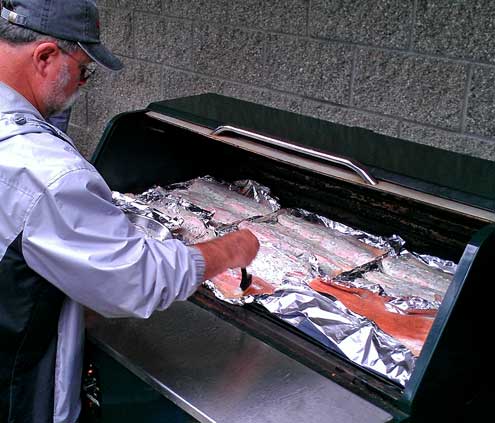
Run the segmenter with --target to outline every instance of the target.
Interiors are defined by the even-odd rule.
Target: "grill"
[[[93,158],[94,165],[100,171],[113,191],[139,193],[156,184],[163,186],[207,175],[223,180],[253,179],[271,188],[284,207],[303,208],[368,232],[385,236],[400,234],[412,250],[454,261],[458,266],[409,381],[402,387],[330,351],[310,337],[272,316],[255,303],[240,307],[221,302],[204,286],[185,304],[175,305],[147,321],[98,319],[89,330],[91,344],[114,358],[144,381],[199,421],[433,421],[440,418],[462,418],[469,421],[486,406],[493,374],[487,355],[491,296],[486,294],[490,289],[495,241],[495,163],[484,160],[392,138],[359,128],[343,126],[214,94],[205,94],[150,104],[146,109],[117,115],[107,126]],[[264,373],[263,383],[250,380],[262,370],[252,362],[251,354],[270,360],[275,353],[281,369],[289,369],[301,377],[290,378],[282,390],[280,384],[284,380]],[[194,363],[211,363],[212,339],[218,342],[218,350],[237,350],[239,367],[231,373],[223,367],[233,356],[225,356],[218,370],[194,369]],[[191,345],[190,335],[201,337],[181,363],[174,363],[164,369],[164,360],[185,354],[179,345]],[[213,391],[223,385],[230,392],[224,405]],[[284,388],[300,393],[290,402],[279,399]],[[200,320],[208,332],[200,336],[194,330]],[[232,398],[231,384],[240,385],[238,398]],[[263,389],[263,399],[254,402],[253,393]],[[328,413],[344,413],[336,420],[332,420]],[[234,376],[245,367],[247,371],[242,378]],[[311,399],[300,392],[304,389],[310,390]]]

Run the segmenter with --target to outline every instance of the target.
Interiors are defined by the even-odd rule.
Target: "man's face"
[[[58,71],[51,80],[47,81],[46,87],[45,104],[46,114],[51,115],[62,111],[70,107],[76,100],[80,93],[80,87],[86,83],[84,78],[85,68],[91,61],[87,55],[83,51],[79,50],[75,52],[67,53],[60,49],[59,64]]]

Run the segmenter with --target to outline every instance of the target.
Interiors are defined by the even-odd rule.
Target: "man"
[[[0,213],[0,422],[75,422],[80,412],[79,396],[83,339],[82,304],[105,316],[135,316],[145,318],[156,310],[163,310],[175,300],[184,300],[193,293],[201,282],[231,267],[245,267],[253,260],[259,247],[257,239],[248,231],[240,231],[190,248],[175,240],[161,242],[143,237],[111,202],[111,192],[96,170],[76,150],[70,138],[45,120],[49,116],[69,107],[92,72],[90,68],[93,61],[110,70],[120,70],[123,64],[99,42],[98,15],[94,0],[11,0],[3,2],[0,21]]]

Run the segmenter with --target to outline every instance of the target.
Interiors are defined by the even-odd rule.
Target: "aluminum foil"
[[[205,210],[184,199],[171,196],[165,188],[159,186],[155,186],[138,195],[137,198],[140,202],[147,204],[152,208],[157,209],[152,205],[158,205],[163,206],[166,210],[160,212],[167,215],[167,211],[173,212],[182,209],[190,211],[200,218],[205,224],[205,226],[208,226],[213,214],[212,212]]]
[[[247,180],[243,180],[235,181],[228,187],[233,190],[238,192],[243,195],[253,199],[257,202],[270,208],[274,212],[280,209],[280,204],[278,199],[271,194],[271,190],[267,187],[253,180],[245,179]]]
[[[144,201],[138,196],[128,194],[124,194],[116,191],[112,191],[112,202],[125,213],[132,213],[150,218],[162,224],[173,233],[175,231],[183,225],[183,219],[169,216],[150,206],[148,201]]]
[[[149,206],[145,203],[138,200],[133,196],[128,194],[124,194],[116,191],[112,191],[112,200],[115,205],[125,212],[130,211],[128,212],[133,212],[137,214],[143,214],[149,211]]]
[[[232,298],[225,296],[219,288],[210,280],[206,280],[203,284],[207,288],[212,291],[216,298],[224,302],[234,305],[238,306],[242,306],[246,304],[249,304],[254,302],[257,296],[253,295],[244,295],[239,298]],[[240,284],[240,278],[239,281]]]
[[[221,186],[238,193],[261,204],[271,212],[279,209],[280,205],[277,199],[271,195],[269,189],[255,181],[249,180],[242,180],[236,181],[231,184],[216,180],[209,175],[184,182],[172,184],[165,187],[155,186],[138,195],[113,192],[113,202],[124,211],[139,214],[153,219],[166,226],[172,233],[174,237],[189,245],[207,240],[227,233],[235,229],[231,224],[225,225],[219,225],[213,221],[214,212],[202,208],[187,199],[173,194],[174,190],[187,189],[196,181],[207,181]]]
[[[457,267],[453,262],[430,256],[420,256],[403,249],[398,256],[384,258],[379,264],[379,271],[386,278],[392,279],[396,278],[399,282],[395,286],[385,287],[385,294],[395,297],[389,304],[392,308],[399,312],[423,311],[434,310],[438,309],[449,286],[452,280],[452,271]],[[371,279],[365,273],[364,278]]]
[[[138,199],[150,205],[151,208],[164,219],[176,221],[178,224],[172,230],[174,238],[178,239],[189,245],[208,240],[218,236],[210,224],[213,213],[188,202],[184,198],[179,198],[169,195],[167,191],[161,187],[156,186],[137,196]]]
[[[323,228],[321,234],[316,231],[310,230],[316,236],[326,236],[324,231],[328,229],[343,236],[335,237],[336,245],[331,243],[326,247],[320,248],[320,243],[315,243],[315,239],[300,242],[300,246],[291,246],[297,250],[305,250],[301,254],[307,259],[314,270],[314,276],[329,277],[333,278],[337,275],[343,280],[352,280],[358,275],[374,267],[383,256],[394,255],[405,242],[397,235],[386,237],[380,237],[348,226],[341,223],[302,209],[282,209],[271,217],[272,221],[280,221],[286,215],[295,217],[296,221],[280,223],[290,230],[299,227],[297,220],[305,221],[315,225],[319,225]],[[339,247],[337,239],[359,241],[381,251],[379,255],[357,258],[360,247],[356,247],[356,257],[347,257],[337,252]],[[332,239],[333,235],[329,232],[328,237]],[[339,258],[344,263],[339,264]],[[297,238],[301,239],[301,233]],[[326,249],[330,249],[327,254]]]
[[[457,269],[457,264],[452,261],[439,258],[434,256],[422,254],[418,254],[413,252],[410,253],[415,256],[424,262],[424,263],[433,268],[436,268],[444,272],[449,274],[454,275]],[[407,253],[403,250],[403,254]]]
[[[389,312],[393,312],[401,314],[409,314],[413,312],[415,313],[423,311],[425,313],[430,314],[434,314],[440,305],[440,301],[429,301],[421,297],[417,296],[406,296],[404,297],[398,297],[391,300],[384,305]]]
[[[389,253],[368,264],[337,276],[333,280],[337,283],[349,287],[366,289],[374,293],[393,298],[385,305],[389,311],[403,314],[421,312],[433,314],[439,307],[450,282],[451,276],[455,273],[457,266],[454,262],[429,255],[421,255],[404,249],[405,241],[399,236],[395,235],[389,238],[382,238],[349,228],[343,225],[320,216],[315,217],[327,226],[347,234],[358,236],[360,240],[374,246],[382,247],[387,245],[391,247]],[[387,269],[391,261],[416,261],[428,267],[433,273],[446,275],[444,277],[440,276],[442,283],[438,289],[421,284],[414,285],[407,281],[403,282],[401,288],[395,288],[379,283],[380,278],[391,278]],[[315,216],[310,218],[314,220]],[[425,275],[425,279],[429,277]]]
[[[170,193],[177,190],[187,190],[196,182],[208,182],[214,185],[221,186],[230,191],[240,194],[244,197],[248,198],[268,209],[273,212],[280,209],[279,199],[272,195],[269,188],[253,180],[248,179],[235,181],[231,183],[219,180],[207,175],[183,182],[171,184],[163,188],[165,191]]]
[[[164,241],[173,237],[169,229],[154,219],[138,214],[130,212],[132,213],[126,213],[126,215],[133,225],[143,234],[148,238],[152,238],[156,239],[160,241]]]
[[[235,181],[231,183],[218,180],[208,175],[207,175],[186,181],[167,185],[163,189],[166,191],[171,191],[179,189],[186,189],[192,185],[196,181],[206,181],[217,184],[223,185],[228,189],[243,195],[244,196],[252,199],[256,202],[265,206],[269,207],[272,211],[276,211],[280,209],[280,204],[277,198],[271,194],[271,189],[253,180],[248,179]]]
[[[384,376],[402,386],[409,380],[415,365],[415,359],[411,352],[394,338],[381,331],[373,322],[352,312],[340,302],[319,294],[307,287],[290,285],[280,287],[273,295],[257,297],[255,301],[265,307],[269,312],[315,339],[323,345],[332,350],[336,351],[356,363],[379,374]]]

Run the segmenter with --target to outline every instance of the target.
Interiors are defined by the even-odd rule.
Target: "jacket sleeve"
[[[80,169],[71,171],[60,177],[47,188],[35,201],[25,220],[22,245],[23,254],[28,265],[35,271],[76,301],[107,317],[131,316],[148,318],[154,310],[166,309],[174,300],[184,300],[195,291],[203,278],[204,260],[198,249],[186,246],[178,240],[169,240],[162,242],[148,238],[134,227],[127,218],[111,201],[111,192],[97,171]]]

